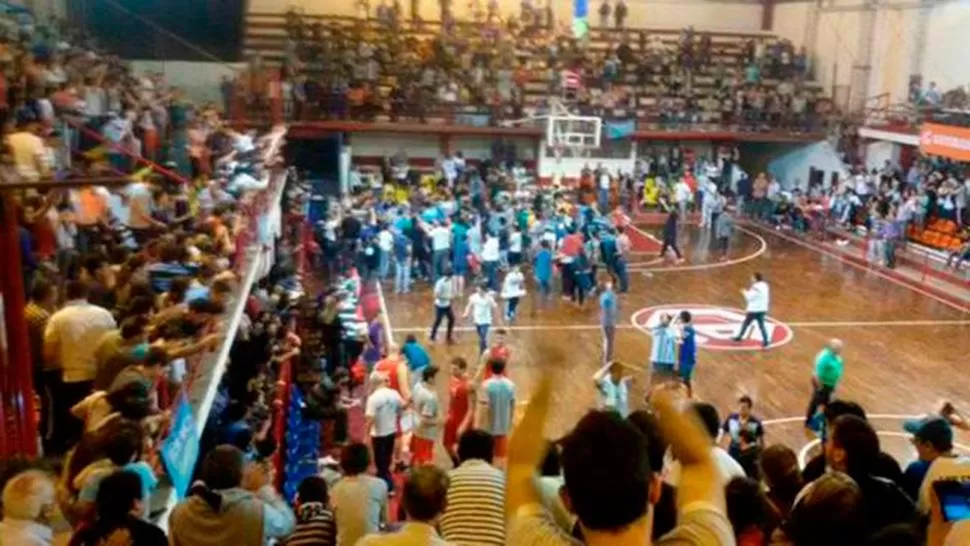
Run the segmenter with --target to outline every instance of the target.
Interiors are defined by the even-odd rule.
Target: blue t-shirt
[[[551,251],[547,249],[541,249],[537,254],[535,260],[535,274],[536,278],[542,281],[550,281],[552,277],[553,263],[553,259]]]
[[[599,300],[600,306],[600,321],[602,326],[615,326],[616,324],[618,312],[618,304],[616,294],[611,290],[606,290],[601,295]]]
[[[680,349],[679,361],[681,366],[686,366],[693,367],[696,363],[697,348],[696,343],[696,331],[692,325],[688,325],[683,328],[683,337]]]
[[[514,416],[512,407],[515,399],[515,385],[505,376],[494,376],[484,382],[483,387],[487,397],[489,406],[489,413],[488,432],[494,436],[505,436],[510,433]]]
[[[430,358],[426,350],[416,342],[409,342],[404,344],[401,350],[407,361],[410,371],[414,372],[426,368],[430,363]]]

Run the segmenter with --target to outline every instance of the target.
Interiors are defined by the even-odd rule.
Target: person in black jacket
[[[73,535],[70,541],[69,546],[97,546],[105,544],[125,544],[141,546],[167,546],[168,542],[166,535],[160,528],[141,519],[143,492],[142,480],[138,474],[128,471],[120,471],[106,477],[101,481],[96,499],[97,513],[97,521],[91,526],[82,528]]]
[[[873,534],[888,526],[896,524],[915,523],[918,517],[914,503],[895,483],[874,473],[880,453],[880,444],[877,434],[869,422],[857,416],[851,415],[843,415],[835,420],[826,452],[826,459],[830,468],[848,474],[858,485],[863,497],[863,515],[864,529],[867,534]]]
[[[668,249],[673,251],[677,259],[677,263],[681,263],[684,261],[681,253],[677,245],[677,236],[678,214],[676,207],[671,206],[666,201],[661,204],[668,210],[668,216],[663,227],[662,248],[660,252],[660,257],[664,258]]]

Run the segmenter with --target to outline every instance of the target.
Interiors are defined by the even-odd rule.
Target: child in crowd
[[[673,317],[665,313],[660,316],[660,322],[652,328],[651,366],[654,377],[650,378],[653,383],[669,382],[674,376],[677,358],[676,342],[677,338],[677,333],[673,325]]]
[[[514,322],[517,317],[518,306],[520,299],[526,295],[524,276],[518,265],[512,265],[511,268],[504,278],[501,294],[502,299],[506,301],[505,320],[510,323]]]

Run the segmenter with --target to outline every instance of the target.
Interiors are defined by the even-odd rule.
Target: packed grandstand
[[[475,2],[471,17],[456,17],[442,0],[440,21],[423,21],[382,0],[354,18],[283,11],[250,24],[245,42],[246,64],[216,92],[222,103],[200,103],[156,73],[141,73],[68,23],[6,6],[0,27],[0,100],[5,136],[0,175],[3,208],[0,445],[0,545],[285,545],[603,544],[856,546],[861,545],[970,545],[965,479],[970,470],[958,442],[970,427],[954,400],[905,421],[915,461],[887,453],[864,407],[841,396],[842,341],[832,339],[816,358],[805,432],[824,447],[808,453],[766,434],[751,396],[739,396],[736,407],[718,407],[693,394],[690,314],[654,326],[651,353],[629,366],[613,359],[612,332],[626,322],[615,301],[629,289],[637,220],[662,224],[661,262],[669,246],[682,266],[678,229],[697,223],[726,263],[737,231],[748,225],[824,245],[825,252],[850,254],[882,276],[893,270],[927,293],[966,291],[970,243],[964,159],[936,149],[872,166],[844,136],[862,122],[818,85],[807,49],[779,36],[695,29],[651,30],[628,27],[624,0],[588,6],[598,24],[581,33],[537,2],[503,14],[497,2]],[[598,407],[549,438],[559,393],[581,388],[562,381],[570,349],[550,343],[534,347],[529,393],[515,390],[519,365],[505,342],[525,308],[564,315],[583,312],[591,300],[605,340],[594,380]],[[543,151],[524,160],[500,144],[474,158],[446,148],[426,163],[408,157],[408,136],[445,126],[534,139],[532,147],[576,154],[574,172],[551,178],[542,172]],[[383,158],[343,158],[335,180],[313,181],[291,146],[289,131],[304,134],[320,122],[321,131],[348,133],[408,125]],[[741,142],[814,142],[839,139],[837,174],[807,172],[788,180],[741,154]],[[540,141],[554,109],[601,120],[604,142],[638,139],[622,156],[630,169],[605,166],[581,146]],[[384,294],[423,292],[435,320],[394,336]],[[904,124],[939,114],[944,95],[930,85],[914,92]],[[446,358],[432,346],[439,339],[461,347]]]

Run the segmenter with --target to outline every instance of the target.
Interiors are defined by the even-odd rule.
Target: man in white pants
[[[732,341],[739,342],[744,338],[749,328],[753,322],[757,323],[762,336],[763,347],[768,348],[771,342],[765,323],[765,318],[768,312],[770,300],[770,289],[768,283],[764,281],[762,273],[756,272],[752,276],[753,282],[749,289],[741,289],[746,301],[746,315],[740,330]]]

